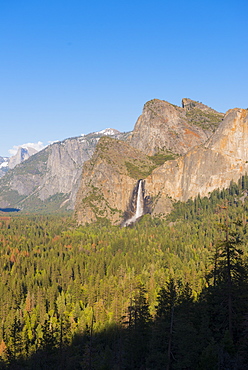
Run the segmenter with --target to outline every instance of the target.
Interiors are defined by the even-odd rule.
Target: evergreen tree
[[[143,285],[139,285],[136,293],[133,300],[132,299],[131,304],[128,308],[128,326],[126,330],[126,344],[125,348],[126,364],[126,369],[139,369],[145,366],[148,349],[148,345],[150,336],[151,318],[147,301],[146,295],[146,291]]]

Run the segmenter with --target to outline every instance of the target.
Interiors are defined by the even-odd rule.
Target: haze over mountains
[[[175,106],[165,101],[154,99],[145,104],[142,114],[138,119],[133,131],[129,133],[122,133],[112,129],[77,137],[54,143],[34,154],[20,150],[16,158],[10,161],[10,167],[14,165],[0,180],[0,207],[14,207],[29,211],[55,211],[59,209],[75,209],[75,215],[79,223],[91,222],[104,217],[108,218],[113,223],[121,223],[124,217],[132,217],[136,210],[130,208],[130,200],[139,179],[143,179],[143,194],[146,211],[155,215],[162,215],[168,213],[173,200],[186,200],[199,194],[204,195],[218,187],[227,187],[231,180],[236,180],[247,171],[248,156],[246,150],[248,143],[247,118],[247,110],[237,109],[229,110],[225,116],[201,103],[188,99],[182,99],[182,107]],[[4,159],[0,157],[0,170],[6,171]]]
[[[9,158],[5,157],[1,157],[0,155],[0,178],[7,172],[8,168],[8,166]]]

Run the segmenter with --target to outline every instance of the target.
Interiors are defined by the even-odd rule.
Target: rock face
[[[86,224],[84,223],[96,221],[97,219],[106,217],[116,224],[121,222],[123,218],[123,211],[125,210],[138,178],[146,177],[154,167],[154,162],[150,159],[142,152],[132,147],[125,142],[105,137],[101,139],[91,160],[87,161],[84,165],[82,175],[82,181],[77,196],[75,208],[75,214],[79,223]],[[127,219],[132,214],[126,214]]]
[[[244,175],[248,170],[248,111],[243,109],[235,109],[228,111],[223,121],[217,130],[209,140],[203,145],[195,148],[190,151],[184,156],[173,161],[169,161],[153,171],[151,175],[146,178],[146,191],[155,199],[153,213],[157,214],[162,212],[161,202],[170,197],[176,200],[185,201],[198,195],[202,196],[206,196],[212,191],[217,188],[225,188],[229,186],[231,181],[237,181],[243,173]]]
[[[77,192],[80,182],[83,163],[91,157],[100,138],[101,137],[109,134],[116,138],[124,136],[116,130],[104,131],[74,138],[67,139],[61,142],[57,142],[49,146],[37,153],[7,172],[0,180],[0,207],[12,207],[30,210],[55,210],[60,208],[69,209],[73,209]]]
[[[37,150],[31,147],[20,147],[22,146],[18,147],[17,153],[13,156],[9,158],[5,157],[0,157],[0,178],[4,176],[10,168],[11,169],[12,169],[17,165],[28,159],[28,158],[38,152],[37,151]]]
[[[194,147],[184,155],[172,161],[168,161],[156,168],[152,169],[152,163],[149,169],[151,173],[145,176],[145,171],[137,177],[135,182],[128,172],[123,171],[123,166],[117,161],[111,161],[113,157],[125,156],[132,165],[136,162],[130,160],[135,157],[125,142],[126,147],[125,151],[119,151],[119,143],[111,144],[112,155],[105,156],[101,146],[99,146],[93,160],[84,167],[82,181],[76,203],[76,216],[79,223],[84,223],[93,221],[100,217],[107,217],[114,223],[119,222],[128,207],[130,198],[138,178],[144,179],[145,196],[152,198],[152,215],[163,215],[169,211],[172,199],[185,201],[198,195],[204,196],[216,188],[224,188],[229,186],[231,180],[237,181],[241,175],[248,172],[248,111],[241,109],[233,109],[228,112],[216,131],[205,143]],[[150,153],[154,153],[155,147],[155,134],[152,140],[146,138],[147,130],[144,134],[145,150]],[[196,103],[187,99],[183,101],[184,109],[189,111],[192,117],[192,109],[209,110],[203,106],[197,107],[191,105]],[[172,127],[178,119],[177,108],[169,108],[173,123],[166,121],[166,125]],[[136,125],[136,132],[141,132],[142,118]],[[129,136],[129,142],[134,146],[135,134]],[[94,193],[94,204],[89,201]],[[106,203],[111,207],[106,212]],[[136,156],[143,151],[136,151]],[[183,114],[180,107],[179,115]],[[149,152],[149,143],[151,143],[151,149]],[[180,131],[182,127],[179,121]],[[209,121],[204,124],[209,125]],[[139,165],[139,170],[143,167]],[[186,146],[181,147],[185,150]]]
[[[204,143],[216,129],[223,118],[223,114],[217,112],[203,104],[189,99],[182,99],[183,108],[171,104],[165,101],[154,99],[145,104],[142,115],[138,119],[133,131],[130,135],[127,140],[131,145],[149,155],[153,155],[162,151],[181,155],[187,153],[192,147]]]
[[[38,152],[37,151],[37,150],[33,148],[27,147],[29,148],[19,147],[16,154],[9,159],[9,163],[8,165],[9,169],[12,169],[17,165],[28,159],[28,158]]]

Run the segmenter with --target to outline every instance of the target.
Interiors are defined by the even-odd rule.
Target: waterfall
[[[137,195],[136,209],[135,216],[136,219],[140,217],[144,214],[144,204],[143,193],[142,184],[142,180],[139,180],[138,190]]]
[[[136,196],[136,202],[135,213],[132,217],[128,219],[124,222],[123,226],[127,226],[133,223],[140,217],[144,214],[144,205],[143,186],[143,180],[139,180],[138,183],[137,193],[135,194]]]

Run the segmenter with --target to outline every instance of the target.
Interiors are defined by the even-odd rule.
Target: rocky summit
[[[104,142],[100,141],[92,161],[85,163],[80,188],[77,197],[75,212],[78,222],[84,224],[106,216],[113,223],[121,223],[128,209],[132,195],[138,179],[143,179],[144,197],[150,201],[149,211],[154,215],[162,216],[168,213],[174,200],[180,200],[185,201],[198,195],[207,196],[213,189],[229,187],[231,180],[237,181],[248,169],[248,111],[243,109],[233,109],[228,111],[225,116],[200,103],[195,102],[189,99],[183,99],[183,108],[176,107],[162,101],[155,101],[149,102],[145,105],[142,116],[138,120],[134,130],[128,137],[124,151],[122,142],[112,141]],[[161,156],[161,152],[165,153],[184,154],[172,160],[167,160],[166,156]],[[156,162],[160,154],[163,164]],[[131,147],[135,147],[136,151],[132,152]]]
[[[181,155],[187,153],[192,147],[204,143],[212,134],[216,129],[222,120],[224,115],[212,109],[201,103],[188,99],[182,99],[182,107],[179,107],[162,100],[154,99],[145,104],[142,114],[138,119],[134,128],[127,139],[130,144],[136,148],[144,152],[148,155],[153,155],[160,152],[166,152]]]
[[[27,147],[18,147],[17,153],[14,156],[10,157],[8,165],[9,169],[12,169],[17,165],[28,159],[28,158],[38,152],[37,151],[37,150],[33,148]]]

